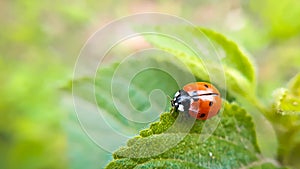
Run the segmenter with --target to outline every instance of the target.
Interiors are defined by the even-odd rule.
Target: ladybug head
[[[175,111],[185,112],[189,110],[190,105],[191,101],[191,98],[187,92],[183,90],[180,90],[176,92],[174,96],[173,100],[171,100],[171,104],[173,108],[174,106]]]

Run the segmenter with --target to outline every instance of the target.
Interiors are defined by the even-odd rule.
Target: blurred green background
[[[73,1],[27,1],[21,0],[9,1],[2,0],[0,4],[0,18],[1,22],[0,33],[0,120],[0,168],[6,169],[53,169],[68,168],[77,169],[81,168],[92,169],[101,168],[106,165],[111,158],[111,154],[98,147],[84,134],[77,120],[73,108],[71,96],[61,90],[72,77],[73,67],[80,50],[89,36],[99,28],[115,19],[140,12],[161,12],[182,17],[198,25],[211,28],[224,34],[238,43],[252,55],[257,65],[257,73],[259,80],[259,95],[266,104],[271,100],[273,90],[279,87],[285,86],[288,80],[300,71],[300,3],[296,0],[288,0],[284,1],[274,0],[258,1],[218,0],[208,1],[186,0],[166,1],[160,0],[154,1],[146,0],[118,1],[114,0],[90,1],[77,0]]]

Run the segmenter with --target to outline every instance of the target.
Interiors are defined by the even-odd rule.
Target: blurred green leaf
[[[296,97],[300,97],[300,73],[299,73],[289,82],[288,87],[292,94]]]
[[[254,66],[250,59],[244,54],[234,42],[222,35],[209,29],[178,26],[168,30],[171,31],[182,33],[184,39],[174,39],[164,36],[153,36],[145,35],[146,39],[150,41],[153,45],[174,55],[189,67],[195,76],[205,81],[209,81],[212,77],[216,84],[220,88],[224,88],[231,94],[235,96],[242,96],[248,100],[253,101],[255,97],[256,80]],[[196,42],[196,48],[198,47],[202,53],[199,53],[200,57],[192,50],[195,44]],[[207,42],[206,35],[213,45],[209,44],[205,44]],[[158,27],[157,30],[168,29],[167,27]],[[208,53],[208,58],[202,57],[204,53]],[[224,74],[226,77],[222,82]],[[217,53],[219,57],[214,57]]]
[[[197,120],[189,132],[190,133],[181,133],[179,129],[166,132],[174,123],[177,117],[169,113],[162,114],[159,122],[152,123],[149,129],[141,131],[140,135],[128,141],[127,146],[126,147],[122,147],[114,153],[115,160],[110,163],[106,168],[121,168],[125,166],[128,168],[145,168],[162,167],[179,168],[183,167],[198,168],[238,168],[246,166],[250,168],[268,167],[271,168],[281,168],[272,163],[271,160],[265,159],[258,155],[260,152],[257,145],[255,132],[251,117],[242,109],[236,104],[232,104],[225,102],[224,112],[222,114],[222,118],[217,127],[207,139],[202,140],[204,125],[211,124],[215,119],[213,118],[206,121]],[[186,136],[177,145],[160,154],[151,157],[147,157],[147,154],[151,154],[155,150],[159,151],[172,142],[183,137],[181,136]],[[181,125],[185,125],[186,121],[182,121]]]
[[[295,168],[299,168],[300,164],[298,160],[295,160],[300,158],[299,147],[300,149],[300,99],[299,95],[300,87],[300,74],[298,74],[290,81],[287,88],[281,88],[277,90],[274,94],[275,98],[274,108],[275,108],[274,112],[276,112],[271,119],[276,130],[279,141],[280,146],[278,151],[279,159],[283,164],[292,166]]]
[[[287,84],[287,82],[296,74],[294,73],[300,72],[300,58],[299,60],[300,52],[298,49],[300,42],[300,38],[295,38],[279,43],[274,43],[262,52],[257,55],[257,62],[259,62],[259,78],[258,87],[259,91],[258,95],[262,101],[266,101],[265,103],[269,102],[271,94],[277,89]]]
[[[82,127],[78,121],[77,117],[75,113],[71,112],[73,114],[70,114],[68,119],[64,124],[64,128],[66,132],[67,138],[68,152],[64,155],[67,156],[70,161],[69,166],[69,168],[74,169],[80,169],[84,168],[91,169],[97,169],[102,168],[106,166],[108,161],[112,159],[112,157],[104,150],[103,150],[90,139],[87,135],[82,128]]]
[[[94,104],[98,104],[98,106],[102,111],[103,116],[111,123],[114,128],[121,132],[135,134],[148,123],[159,118],[159,113],[167,110],[170,106],[169,99],[167,96],[172,96],[178,90],[180,86],[195,80],[192,74],[180,67],[181,63],[167,56],[162,56],[162,53],[157,53],[153,54],[149,53],[144,56],[137,56],[129,59],[125,59],[121,62],[113,64],[107,67],[100,67],[94,79],[89,77],[80,79],[73,80],[73,92],[78,96]],[[96,103],[94,103],[94,95],[96,98]]]
[[[0,147],[3,158],[0,161],[0,168],[18,168],[22,169],[39,168],[46,168],[48,167],[56,169],[65,168],[68,162],[64,156],[66,151],[66,140],[60,124],[64,116],[59,108],[52,105],[59,105],[58,92],[58,87],[53,81],[62,75],[61,69],[57,68],[56,70],[49,69],[40,63],[31,67],[26,66],[22,63],[10,61],[10,64],[3,64],[0,58],[0,66],[6,72],[5,76],[0,76],[1,84],[0,91],[3,97],[0,98],[0,113],[1,117],[0,126]],[[47,64],[55,65],[56,63],[49,60]]]
[[[298,18],[300,14],[300,5],[298,1],[296,0],[277,1],[271,0],[259,1],[255,0],[253,1],[249,1],[250,8],[255,14],[259,16],[260,21],[262,21],[263,27],[268,30],[269,35],[271,39],[286,39],[299,34],[300,32],[300,22]]]
[[[276,101],[275,102],[276,111],[281,114],[284,115],[300,115],[300,74],[299,74],[293,78],[290,82],[287,89],[282,88],[276,91],[275,96]]]
[[[226,37],[219,33],[213,31],[209,29],[201,28],[200,30],[204,32],[207,37],[212,41],[216,48],[218,53],[220,54],[225,53],[224,59],[223,57],[222,60],[222,64],[223,64],[239,72],[244,76],[247,78],[250,83],[255,83],[256,81],[254,66],[254,63],[252,63],[247,55],[240,49],[236,43],[226,38]]]

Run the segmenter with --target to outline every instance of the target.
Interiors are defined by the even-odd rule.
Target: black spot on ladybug
[[[202,115],[201,113],[199,117],[202,118],[206,116],[206,114],[202,113]]]
[[[203,85],[207,88],[208,88],[208,85],[207,84]]]
[[[210,108],[213,104],[213,102],[211,100],[209,103]]]

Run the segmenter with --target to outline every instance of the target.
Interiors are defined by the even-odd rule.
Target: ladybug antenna
[[[171,96],[167,95],[167,97],[173,106],[173,100]],[[172,106],[170,110],[170,113],[173,114],[174,114],[175,110],[176,109]]]
[[[172,98],[168,95],[167,96],[167,97],[171,102]]]

